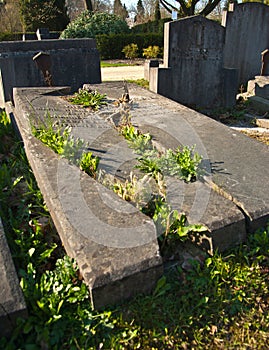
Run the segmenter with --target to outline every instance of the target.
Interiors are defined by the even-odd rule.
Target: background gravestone
[[[12,91],[13,87],[38,87],[47,86],[43,74],[37,67],[33,59],[40,51],[49,55],[51,60],[51,73],[53,82],[55,86],[71,86],[71,91],[75,91],[86,83],[101,83],[100,55],[96,47],[96,43],[94,39],[66,39],[64,40],[45,40],[6,42],[0,43],[0,107],[5,105],[5,101],[12,101]]]
[[[229,5],[229,10],[223,12],[222,25],[226,27],[226,31],[224,53],[224,64],[227,66],[239,69],[239,84],[246,84],[250,78],[251,79],[260,74],[261,68],[261,52],[268,48],[269,48],[269,6],[261,3],[248,3],[236,4],[234,3]]]
[[[165,24],[164,54],[164,68],[151,69],[150,74],[150,89],[158,93],[188,106],[209,108],[221,106],[230,106],[234,104],[237,87],[236,70],[225,70],[223,67],[223,52],[225,33],[225,29],[217,23],[200,16],[191,16],[178,21],[170,22]]]

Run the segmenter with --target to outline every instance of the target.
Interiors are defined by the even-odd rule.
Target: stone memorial
[[[4,107],[6,101],[12,101],[12,91],[13,87],[41,86],[46,86],[42,72],[37,67],[33,59],[40,51],[50,56],[51,64],[51,74],[53,77],[53,82],[55,86],[71,86],[71,90],[74,91],[81,87],[85,83],[101,83],[100,59],[95,40],[93,39],[67,39],[65,40],[45,40],[6,42],[0,42],[0,106]]]
[[[157,242],[158,233],[151,219],[123,200],[114,193],[70,163],[56,154],[32,135],[29,120],[30,116],[36,120],[44,117],[47,111],[58,121],[72,127],[72,134],[88,141],[88,149],[100,158],[100,168],[114,176],[119,176],[124,180],[129,172],[129,164],[135,160],[135,156],[115,129],[112,123],[120,112],[120,108],[113,102],[121,97],[126,91],[124,84],[120,82],[90,85],[92,89],[107,94],[108,104],[96,112],[72,106],[62,96],[67,89],[61,88],[14,88],[15,119],[23,139],[27,156],[66,251],[71,257],[75,258],[85,282],[89,287],[92,305],[97,308],[126,300],[137,294],[151,292],[163,271],[162,260]],[[149,132],[152,136],[156,146],[160,149],[176,148],[183,145],[191,146],[195,144],[197,152],[204,157],[201,167],[202,177],[195,182],[187,184],[174,178],[167,180],[167,197],[173,208],[185,213],[189,223],[199,223],[207,226],[207,232],[199,236],[199,242],[210,254],[216,249],[222,251],[241,243],[246,239],[247,234],[266,224],[269,218],[268,186],[266,185],[269,159],[268,147],[205,116],[175,102],[134,85],[130,85],[128,90],[131,101],[129,108],[132,116],[132,123],[145,133]]]
[[[224,64],[227,67],[231,67],[239,70],[239,84],[243,84],[246,85],[249,80],[260,74],[261,52],[269,47],[269,6],[265,4],[254,2],[248,2],[239,4],[235,3],[230,4],[228,11],[223,11],[222,24],[225,28]]]
[[[199,108],[232,107],[235,103],[235,98],[237,90],[237,71],[231,68],[229,69],[224,68],[223,59],[223,52],[225,36],[225,29],[217,23],[200,16],[192,16],[176,21],[165,23],[164,44],[164,68],[150,68],[150,89],[155,92],[181,103],[192,107]]]

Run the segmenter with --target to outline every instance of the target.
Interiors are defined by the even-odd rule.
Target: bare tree
[[[122,5],[121,0],[114,0],[113,11],[114,14],[118,16],[124,20],[128,17],[128,12],[125,6],[126,5]]]
[[[22,31],[22,24],[20,19],[19,6],[19,1],[17,0],[7,0],[3,2],[2,1],[0,8],[0,31],[3,32],[17,32]]]
[[[160,4],[170,13],[172,13],[172,11],[176,11],[182,16],[191,16],[196,14],[200,14],[201,15],[206,16],[212,12],[220,2],[222,0],[209,0],[205,1],[197,0],[174,0],[173,2],[166,0],[160,0]],[[175,4],[176,3],[178,3],[179,7]]]

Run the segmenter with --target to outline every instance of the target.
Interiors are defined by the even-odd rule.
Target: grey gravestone
[[[196,107],[211,108],[221,106],[231,106],[235,103],[235,99],[237,88],[237,71],[230,68],[227,72],[223,67],[223,49],[225,34],[224,28],[217,23],[200,16],[194,16],[171,22],[165,24],[164,59],[164,68],[153,68],[150,72],[150,89],[160,94],[186,105]]]
[[[229,10],[223,12],[222,24],[225,28],[226,35],[225,37],[224,60],[225,66],[239,69],[239,84],[246,84],[249,80],[260,74],[261,67],[261,52],[269,47],[269,6],[265,4],[252,2],[245,2],[247,3],[238,4],[234,3],[229,5]]]
[[[50,33],[48,28],[38,28],[36,32],[37,39],[39,40],[50,39]]]
[[[40,52],[49,54],[51,59],[51,74],[53,77],[53,82],[55,86],[71,86],[72,91],[78,90],[85,83],[101,83],[100,59],[95,40],[91,39],[68,39],[64,40],[41,40],[13,42],[0,42],[0,106],[4,106],[6,101],[12,101],[12,91],[13,87],[27,87],[36,86],[38,87],[46,85],[42,72],[37,68],[33,58]]]

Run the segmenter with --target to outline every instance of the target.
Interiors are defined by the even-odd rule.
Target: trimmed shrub
[[[122,51],[124,53],[125,57],[125,58],[132,59],[137,58],[138,56],[138,48],[137,44],[132,43],[130,44],[125,46]]]
[[[150,46],[148,47],[143,49],[143,56],[147,58],[148,59],[152,58],[156,58],[160,55],[161,51],[159,46],[153,45],[155,46]]]
[[[60,38],[94,38],[98,35],[103,34],[129,33],[129,28],[126,22],[119,17],[113,14],[103,13],[98,12],[94,13],[88,11],[84,11],[80,16],[69,24],[65,30],[61,34]]]

